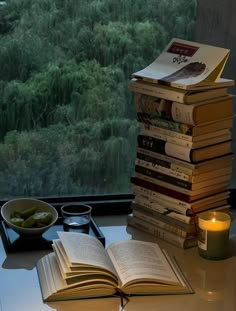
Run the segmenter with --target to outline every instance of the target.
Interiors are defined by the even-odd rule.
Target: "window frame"
[[[131,206],[134,196],[131,192],[130,194],[126,194],[96,195],[80,196],[62,197],[40,198],[35,198],[44,201],[54,206],[57,210],[60,216],[61,214],[60,209],[62,205],[70,203],[78,203],[88,204],[92,206],[92,216],[117,215],[128,214],[132,212]],[[1,206],[9,200],[0,200],[0,206]]]

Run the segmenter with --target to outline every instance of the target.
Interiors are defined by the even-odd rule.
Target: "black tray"
[[[0,229],[2,241],[6,252],[18,252],[34,250],[52,249],[51,244],[52,246],[52,240],[58,238],[57,231],[64,231],[62,222],[62,218],[59,217],[55,225],[48,229],[42,236],[36,237],[21,237],[14,231],[10,228],[8,226],[3,220],[0,220]],[[100,240],[105,248],[105,238],[101,231],[92,217],[90,224],[89,235],[96,237]]]

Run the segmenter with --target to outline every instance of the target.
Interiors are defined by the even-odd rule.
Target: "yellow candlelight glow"
[[[213,231],[223,231],[229,229],[231,220],[230,216],[228,214],[220,212],[208,212],[207,214],[206,212],[206,217],[199,217],[199,226],[202,230]]]

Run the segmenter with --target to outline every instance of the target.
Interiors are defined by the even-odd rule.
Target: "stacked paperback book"
[[[138,72],[134,73],[128,87],[134,94],[135,107],[141,131],[137,138],[137,150],[135,164],[135,175],[131,177],[133,192],[135,196],[132,205],[132,214],[128,216],[128,224],[183,248],[189,248],[197,245],[197,225],[199,213],[212,209],[226,212],[230,212],[228,186],[231,178],[232,170],[231,130],[233,125],[233,98],[229,93],[229,87],[235,85],[233,80],[220,78],[223,69],[229,55],[229,50],[173,38],[164,51],[151,65]]]

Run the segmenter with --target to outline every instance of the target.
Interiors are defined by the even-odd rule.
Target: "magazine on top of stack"
[[[132,74],[132,77],[141,80],[154,83],[163,84],[178,88],[192,90],[198,90],[202,89],[233,86],[234,84],[234,80],[221,78],[221,75],[229,56],[230,50],[225,48],[217,47],[179,39],[173,38],[161,54],[149,65],[147,67]]]

